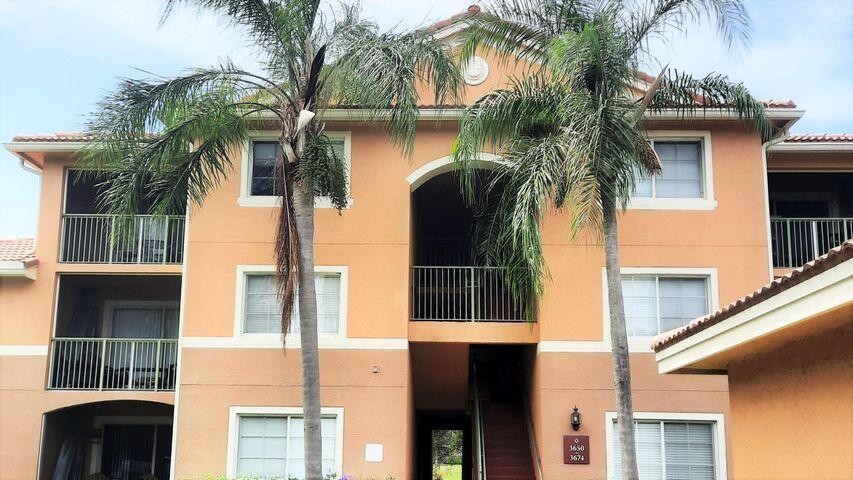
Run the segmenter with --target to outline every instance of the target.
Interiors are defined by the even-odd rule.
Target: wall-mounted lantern
[[[573,411],[571,414],[571,426],[574,431],[578,431],[581,425],[581,415],[577,407],[578,406],[574,406]]]

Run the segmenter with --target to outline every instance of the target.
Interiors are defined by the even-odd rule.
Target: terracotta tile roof
[[[83,133],[77,132],[59,132],[52,134],[25,134],[17,135],[13,138],[13,142],[84,142],[90,140],[92,137]]]
[[[785,138],[784,142],[795,143],[830,142],[853,142],[853,134],[792,134]]]
[[[746,296],[713,313],[696,319],[684,326],[661,334],[653,340],[652,347],[655,352],[659,352],[683,339],[691,336],[725,320],[761,302],[803,282],[848,260],[853,259],[853,240],[849,240],[833,249],[825,255],[794,270],[790,273],[777,279]]]
[[[0,239],[0,262],[23,262],[26,264],[33,264],[36,260],[34,256],[35,242],[35,238],[16,238],[12,239]]]
[[[769,99],[763,101],[765,107],[774,108],[788,108],[793,109],[797,108],[796,103],[792,100]]]
[[[433,32],[449,26],[466,19],[481,13],[481,8],[477,5],[470,5],[465,11],[454,15],[445,19],[436,22],[426,28],[426,31]]]

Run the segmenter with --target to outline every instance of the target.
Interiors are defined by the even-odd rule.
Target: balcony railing
[[[771,220],[771,238],[773,254],[773,266],[779,268],[796,268],[815,259],[853,237],[853,218],[779,218]]]
[[[453,266],[414,266],[412,270],[412,320],[421,321],[462,321],[485,322],[520,322],[525,320],[524,307],[514,300],[504,281],[503,269],[495,267]]]
[[[67,214],[63,216],[60,261],[72,263],[170,264],[182,263],[183,257],[183,244],[185,216],[164,216],[136,215],[131,237],[114,235],[118,223],[115,216],[96,214]]]
[[[171,391],[175,389],[178,347],[176,339],[125,339],[103,338],[56,338],[52,340],[49,385],[50,389],[85,390],[122,390]]]

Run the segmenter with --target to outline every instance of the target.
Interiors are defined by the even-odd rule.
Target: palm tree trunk
[[[305,480],[322,480],[321,404],[320,399],[320,376],[318,343],[317,312],[314,277],[314,199],[313,190],[304,188],[296,183],[294,194],[294,212],[299,240],[298,296],[300,321],[302,366],[305,467]]]
[[[609,199],[603,202],[604,226],[604,244],[606,263],[606,277],[607,281],[612,351],[615,380],[615,389],[617,404],[617,418],[623,480],[638,480],[638,474],[635,445],[630,364],[625,318],[618,247],[617,216],[616,204]]]

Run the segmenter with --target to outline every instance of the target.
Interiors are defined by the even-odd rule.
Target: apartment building
[[[84,478],[101,472],[107,478],[298,477],[303,473],[299,331],[281,333],[272,278],[277,198],[267,174],[275,126],[261,123],[251,142],[233,148],[233,172],[201,206],[168,218],[149,216],[141,205],[134,239],[110,243],[113,219],[97,210],[95,180],[75,169],[75,154],[88,139],[80,134],[20,135],[4,146],[41,179],[37,238],[3,241],[0,252],[0,479]],[[325,127],[350,165],[350,202],[340,214],[318,198],[315,241],[320,347],[324,471],[364,478],[431,479],[432,430],[462,429],[464,438],[463,479],[480,469],[497,479],[619,478],[619,465],[614,427],[615,409],[602,245],[591,237],[569,244],[566,215],[550,211],[541,224],[549,275],[534,323],[527,322],[503,285],[500,269],[479,266],[470,256],[472,213],[460,196],[450,153],[461,105],[440,109],[424,104],[412,159],[404,158],[378,126],[359,118],[358,110],[327,110]],[[658,376],[650,339],[707,313],[853,237],[853,136],[783,136],[768,145],[729,115],[710,113],[687,119],[663,113],[650,118],[649,137],[663,162],[663,174],[641,183],[619,225],[641,470],[652,479],[681,473],[691,478],[726,479],[736,472],[730,453],[728,384],[724,375]],[[505,83],[513,71],[485,53],[466,74],[468,102]],[[769,101],[768,113],[775,124],[786,130],[805,113],[790,102]],[[452,38],[463,30],[464,16],[437,25],[436,35]],[[566,455],[572,435],[587,439],[580,464]],[[482,170],[499,159],[484,151]],[[580,425],[571,425],[574,406],[580,414]]]

